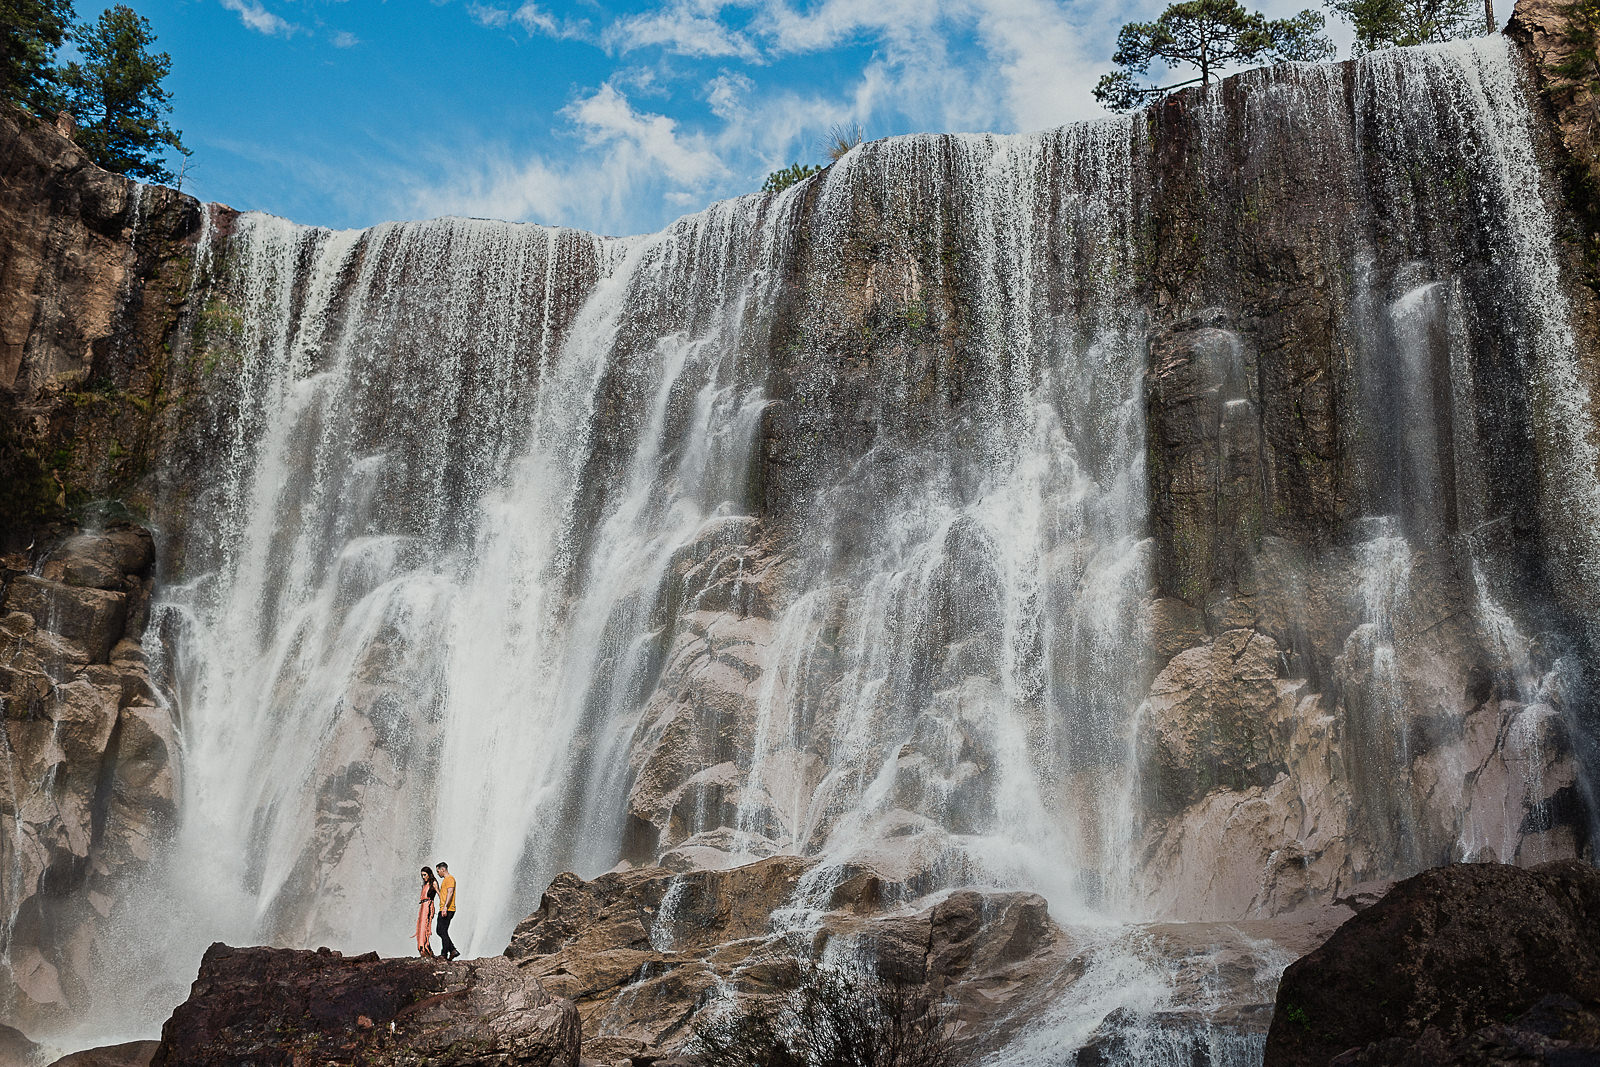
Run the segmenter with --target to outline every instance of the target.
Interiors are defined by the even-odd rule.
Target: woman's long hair
[[[424,866],[421,869],[421,873],[428,886],[427,895],[430,900],[434,899],[437,894],[437,886],[434,873],[431,868]]]

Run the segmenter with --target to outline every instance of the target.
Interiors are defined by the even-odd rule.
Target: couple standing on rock
[[[449,936],[449,927],[456,911],[456,881],[449,872],[447,863],[441,861],[435,864],[439,872],[437,882],[433,870],[426,866],[421,868],[421,888],[416,928],[416,943],[421,957],[434,957],[431,942],[435,913],[435,899],[438,898],[437,932],[441,939],[441,950],[438,955],[447,960],[453,960],[461,955]]]

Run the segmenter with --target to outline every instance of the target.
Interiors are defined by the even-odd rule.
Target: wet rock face
[[[0,883],[0,912],[17,916],[2,936],[12,987],[5,1002],[7,1017],[28,1025],[68,1012],[80,1001],[101,924],[113,911],[125,878],[144,869],[172,828],[177,793],[175,724],[157,694],[142,643],[152,582],[153,544],[148,530],[119,525],[102,531],[75,533],[49,551],[26,573],[26,558],[9,557],[0,582],[0,722],[6,758],[0,765],[0,815],[13,830],[0,839],[0,864],[14,875]]]
[[[1587,47],[1572,31],[1571,5],[1561,0],[1520,0],[1505,31],[1526,49],[1534,61],[1530,66],[1542,94],[1555,119],[1556,133],[1566,166],[1564,176],[1568,201],[1590,230],[1581,240],[1591,273],[1600,263],[1600,113],[1596,107],[1595,77],[1600,74],[1592,41]]]
[[[1557,1063],[1593,1062],[1600,1048],[1600,871],[1573,860],[1526,869],[1494,864],[1470,864],[1434,869],[1400,883],[1377,903],[1347,922],[1321,947],[1287,968],[1280,986],[1266,1051],[1266,1067],[1323,1065]]]
[[[328,1063],[396,1064],[431,1063],[478,1067],[518,1064],[533,1067],[576,1067],[579,1049],[578,1016],[571,1003],[548,994],[528,972],[499,957],[449,963],[435,959],[381,959],[375,954],[347,957],[331,952],[228,947],[217,943],[206,952],[189,999],[166,1021],[152,1067],[188,1067]]]
[[[865,872],[834,889],[818,925],[790,926],[782,918],[816,861],[781,855],[721,871],[672,872],[658,867],[610,873],[588,882],[566,873],[552,883],[536,911],[517,927],[506,954],[552,992],[572,999],[583,1019],[585,1056],[607,1062],[619,1056],[656,1056],[684,1046],[698,1014],[713,1002],[782,994],[799,980],[795,959],[830,958],[859,961],[889,980],[922,984],[955,1000],[963,1042],[993,1047],[999,1036],[1029,1017],[1024,1005],[1040,1001],[1059,980],[1082,972],[1071,960],[1070,939],[1050,919],[1043,899],[1033,894],[960,891],[916,909],[879,908],[880,881]]]
[[[1222,923],[1156,923],[1129,929],[1107,943],[1107,929],[1063,926],[1051,918],[1043,898],[1029,893],[957,890],[896,907],[891,901],[901,887],[868,868],[822,882],[815,861],[783,855],[720,871],[644,868],[612,872],[588,882],[566,873],[553,881],[537,910],[518,926],[506,954],[550,991],[573,1000],[583,1021],[585,1059],[601,1062],[682,1054],[704,1012],[718,1014],[783,995],[803,979],[802,961],[866,968],[882,980],[925,989],[951,1007],[952,1034],[962,1056],[977,1057],[1017,1042],[1040,1057],[1005,1062],[1046,1062],[1063,1051],[1051,1035],[1049,1019],[1087,973],[1101,967],[1147,967],[1172,983],[1169,995],[1153,1008],[1123,1010],[1106,1019],[1090,1043],[1104,1062],[1145,1062],[1160,1048],[1206,1049],[1220,1041],[1258,1054],[1277,974],[1288,961],[1320,944],[1352,912],[1353,904],[1306,909],[1279,918]],[[801,919],[795,901],[811,901],[818,909]]]

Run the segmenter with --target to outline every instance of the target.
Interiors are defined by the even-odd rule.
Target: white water
[[[184,753],[183,821],[163,896],[192,918],[151,957],[174,978],[142,1010],[158,1017],[212,939],[407,952],[417,867],[445,858],[460,881],[462,912],[452,933],[469,954],[495,953],[558,870],[596,875],[633,850],[628,795],[653,738],[673,727],[661,678],[680,642],[701,641],[754,676],[720,721],[750,740],[747,759],[720,752],[702,730],[689,822],[667,847],[717,848],[729,863],[780,851],[822,855],[782,920],[803,926],[855,863],[904,874],[903,896],[965,884],[1040,891],[1061,920],[1143,919],[1130,731],[1144,687],[1137,611],[1149,590],[1142,386],[1147,321],[1162,314],[1140,285],[1147,197],[1143,119],[1119,119],[1023,137],[912,137],[862,147],[808,185],[719,204],[656,235],[612,241],[563,230],[453,219],[334,234],[252,214],[205,243],[210,285],[192,358],[211,360],[223,395],[212,475],[189,508],[183,555],[156,611],[173,644]],[[1287,68],[1251,76],[1252,106],[1341,124],[1316,149],[1353,182],[1368,144],[1387,159],[1469,166],[1523,288],[1508,297],[1539,389],[1541,467],[1576,518],[1561,522],[1561,566],[1581,585],[1595,490],[1547,217],[1538,206],[1523,103],[1504,43],[1492,40],[1363,59],[1353,120],[1331,68]],[[1406,729],[1397,719],[1395,633],[1412,549],[1438,537],[1444,502],[1428,495],[1420,525],[1386,518],[1358,552],[1365,617],[1348,645],[1349,677],[1403,776]],[[1059,1013],[1028,1031],[1016,1053],[1068,1054],[1116,1007],[1177,1011],[1173,981],[1121,934],[1110,934]],[[1463,330],[1456,263],[1440,260],[1385,308],[1411,386],[1440,333]],[[850,294],[836,285],[866,258],[865,285],[905,316],[878,329],[963,330],[958,365],[929,364],[917,343],[879,348],[874,367],[830,327],[855,328]],[[1437,395],[1417,388],[1401,406],[1416,417],[1396,445],[1432,485]],[[681,594],[683,564],[721,551],[734,578],[732,608]],[[775,529],[766,453],[772,419],[798,450],[778,466],[799,487]],[[1253,1038],[1209,1037],[1216,1063],[1260,1055]],[[774,591],[765,614],[737,606],[763,581]],[[1516,646],[1516,623],[1495,600],[1501,644]],[[703,714],[705,689],[684,681],[679,702]],[[863,233],[898,246],[863,253]],[[1483,473],[1464,462],[1457,490]]]

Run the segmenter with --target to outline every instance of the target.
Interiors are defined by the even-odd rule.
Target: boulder
[[[148,1067],[159,1047],[159,1041],[143,1040],[93,1048],[70,1054],[55,1061],[49,1067]]]
[[[8,612],[20,612],[30,615],[41,630],[72,642],[84,662],[106,662],[112,647],[122,638],[128,598],[125,593],[56,582],[29,575],[14,578],[7,591],[4,606]]]
[[[1186,805],[1217,785],[1238,789],[1271,784],[1284,764],[1271,735],[1274,727],[1292,714],[1293,696],[1279,690],[1280,650],[1269,636],[1250,629],[1233,629],[1221,633],[1214,642],[1177,653],[1155,680],[1141,715],[1140,748],[1144,758],[1147,807],[1168,813]]]
[[[1289,966],[1280,985],[1266,1048],[1265,1067],[1307,1067],[1410,1064],[1573,1063],[1600,1061],[1600,872],[1578,861],[1566,860],[1526,869],[1496,864],[1457,865],[1434,869],[1400,882],[1377,903],[1346,922],[1321,947]],[[1510,1054],[1518,1048],[1531,1050],[1527,1059]]]
[[[421,958],[381,959],[374,953],[349,957],[336,952],[232,947],[216,943],[205,953],[189,999],[176,1009],[163,1028],[152,1067],[194,1067],[318,1063],[500,1065],[576,1067],[579,1051],[578,1015],[571,1003],[552,996],[527,972],[501,957],[455,962]]]

